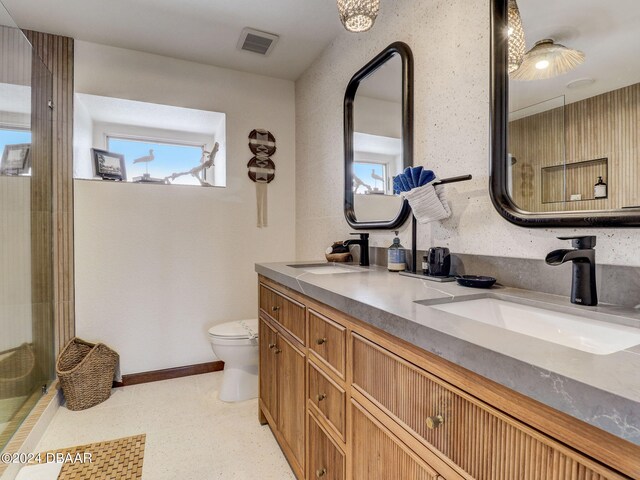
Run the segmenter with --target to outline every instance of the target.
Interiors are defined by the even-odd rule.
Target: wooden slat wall
[[[509,123],[509,152],[518,159],[513,171],[513,198],[517,205],[526,210],[541,212],[563,210],[619,209],[628,206],[640,206],[640,83],[593,97],[552,110],[514,121]],[[543,204],[541,193],[541,168],[561,164],[566,155],[567,164],[608,157],[608,198],[588,201]],[[589,169],[576,168],[567,179],[567,196],[579,190],[583,184],[595,184],[597,179]],[[563,185],[558,184],[551,194],[562,197]]]
[[[52,97],[54,105],[52,130],[54,139],[51,162],[53,226],[53,291],[55,338],[58,351],[75,333],[74,283],[73,234],[73,100],[74,42],[71,38],[24,30],[35,51],[53,74],[53,88]]]
[[[563,139],[564,125],[564,116],[561,107],[544,112],[509,123],[509,151],[517,161],[513,166],[513,198],[516,204],[521,208],[528,211],[543,211],[541,182],[542,168],[562,164],[564,157]],[[556,195],[559,191],[561,197],[564,186],[561,184],[552,189],[552,194]]]
[[[31,110],[32,154],[31,199],[31,238],[32,310],[33,342],[37,361],[43,376],[42,385],[53,376],[55,353],[54,345],[53,298],[53,253],[52,246],[53,238],[52,159],[52,149],[53,133],[51,127],[51,113],[48,102],[51,97],[51,74],[38,58],[33,54],[32,67]]]
[[[608,181],[608,158],[593,161],[572,163],[562,167],[550,167],[542,169],[541,183],[542,191],[542,203],[571,201],[571,194],[582,194],[582,200],[594,199],[594,179],[601,177],[606,184]],[[566,177],[566,189],[562,188],[565,184]]]

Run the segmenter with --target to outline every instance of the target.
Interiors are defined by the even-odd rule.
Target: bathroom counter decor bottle
[[[396,237],[393,239],[393,243],[388,249],[388,270],[392,272],[397,272],[406,270],[406,253],[403,247],[400,243],[400,239],[397,237],[398,231],[395,232]]]

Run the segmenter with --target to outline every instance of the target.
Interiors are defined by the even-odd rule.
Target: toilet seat
[[[208,332],[210,338],[217,340],[250,340],[257,339],[258,335],[258,319],[247,319],[245,320],[233,321],[213,326]]]

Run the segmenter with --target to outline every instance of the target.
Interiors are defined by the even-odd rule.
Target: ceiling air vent
[[[237,45],[239,49],[248,51],[266,56],[270,54],[279,37],[276,35],[248,28],[244,28]]]

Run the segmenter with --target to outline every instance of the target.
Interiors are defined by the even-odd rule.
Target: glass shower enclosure
[[[0,355],[0,450],[5,446],[49,386],[55,374],[54,330],[53,326],[52,187],[51,169],[52,152],[52,75],[37,55],[24,34],[15,24],[0,2]]]

